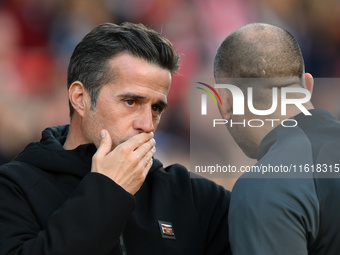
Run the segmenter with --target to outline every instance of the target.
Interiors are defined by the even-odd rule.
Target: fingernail
[[[105,138],[106,134],[107,133],[103,130],[101,130],[100,135],[101,139]]]
[[[151,141],[153,144],[156,144],[156,142],[154,138],[152,138]]]
[[[156,152],[156,147],[153,147],[152,150],[154,152]]]
[[[154,134],[155,133],[151,132],[149,133],[152,138],[154,135]]]

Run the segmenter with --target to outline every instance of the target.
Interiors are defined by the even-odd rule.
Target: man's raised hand
[[[156,151],[155,146],[155,141],[153,138],[153,133],[142,133],[134,136],[122,143],[112,150],[112,141],[110,135],[106,130],[101,130],[101,142],[92,160],[92,165],[91,172],[96,172],[105,175],[114,181],[128,192],[134,195],[141,187],[153,163],[152,157]]]

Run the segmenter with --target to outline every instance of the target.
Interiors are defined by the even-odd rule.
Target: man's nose
[[[150,109],[146,109],[139,113],[135,121],[134,122],[134,128],[142,132],[154,132],[154,127],[152,110]]]

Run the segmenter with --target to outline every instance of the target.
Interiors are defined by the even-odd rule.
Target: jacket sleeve
[[[299,179],[291,179],[285,178],[277,179],[269,178],[265,179],[251,178],[240,178],[236,183],[232,191],[229,215],[230,239],[232,251],[233,255],[267,255],[271,254],[308,255],[308,244],[314,241],[318,233],[319,210],[319,205],[315,189],[313,178]]]
[[[223,254],[227,255],[231,254],[228,231],[229,231],[228,224],[228,214],[230,198],[230,191],[226,190],[222,187],[209,180],[198,177],[199,178],[193,178],[193,182],[194,190],[196,190],[196,196],[197,210],[200,217],[203,233],[206,233],[206,249],[205,254],[210,255],[219,255]]]
[[[9,254],[35,255],[52,254],[68,255],[80,254],[84,255],[91,254],[108,254],[117,243],[129,216],[134,208],[135,202],[134,197],[119,186],[110,179],[103,175],[96,173],[90,173],[84,177],[71,196],[50,217],[45,225],[41,225],[27,200],[24,192],[16,185],[5,178],[0,177],[0,254]]]

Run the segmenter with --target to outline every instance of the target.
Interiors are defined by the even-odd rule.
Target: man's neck
[[[71,121],[69,131],[63,147],[66,150],[72,150],[76,148],[80,145],[85,143],[81,137],[80,134],[82,134],[81,126],[77,123],[79,122],[75,116]]]

